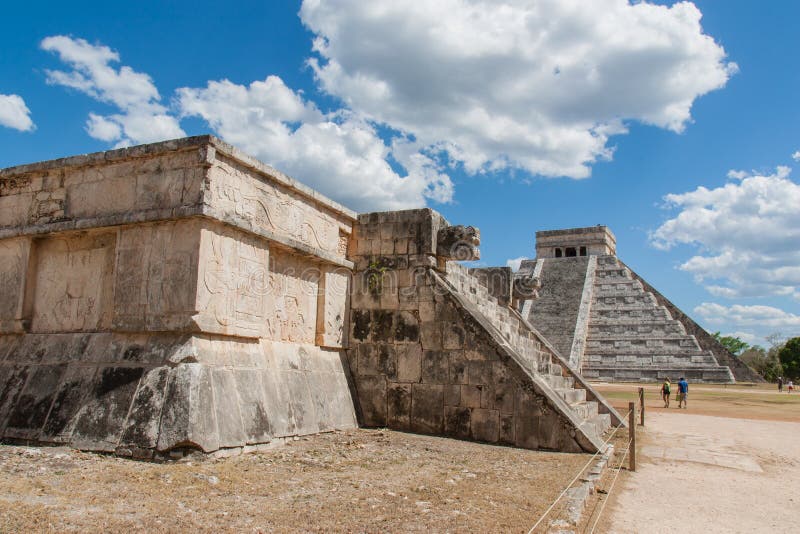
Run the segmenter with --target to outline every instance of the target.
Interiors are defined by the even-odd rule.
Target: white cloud
[[[36,127],[30,117],[30,111],[21,96],[14,94],[6,95],[0,93],[0,126],[3,126],[21,131],[30,131]]]
[[[796,151],[791,156],[794,161],[800,161],[800,151]]]
[[[624,0],[552,0],[538,1],[443,0],[435,2],[414,2],[341,0],[336,2],[305,0],[299,13],[305,25],[316,34],[314,49],[318,57],[310,59],[322,89],[340,98],[355,112],[416,137],[419,147],[446,152],[452,160],[462,163],[470,173],[515,167],[546,176],[588,177],[591,163],[612,157],[609,136],[626,132],[624,121],[633,120],[680,132],[691,119],[691,106],[697,97],[724,86],[737,65],[725,61],[725,50],[702,30],[699,10],[690,2],[681,2],[669,7]]]
[[[380,138],[372,125],[355,114],[345,111],[323,114],[315,105],[287,87],[278,76],[269,76],[263,81],[256,81],[247,86],[235,84],[227,80],[209,82],[206,88],[181,88],[176,91],[176,100],[182,116],[198,116],[204,119],[215,132],[228,141],[309,185],[355,209],[368,210],[396,209],[423,206],[428,198],[442,203],[451,200],[453,189],[449,177],[441,172],[433,159],[410,147],[409,142],[397,138],[390,147]],[[390,155],[404,166],[407,174],[401,177],[386,160]]]
[[[728,170],[727,177],[731,179],[741,180],[748,177],[752,175],[750,172],[742,170]]]
[[[698,253],[682,264],[679,268],[693,274],[698,282],[704,283],[712,294],[728,298],[778,295],[800,297],[800,209],[800,185],[790,180],[788,167],[777,167],[775,174],[749,176],[714,189],[700,187],[693,191],[681,194],[670,194],[665,197],[668,207],[680,211],[650,234],[651,243],[659,249],[667,250],[679,244],[689,244],[697,247]]]
[[[528,257],[523,256],[521,257],[506,260],[506,266],[511,267],[514,272],[519,271],[522,261],[529,259]]]
[[[722,334],[724,336],[734,337],[739,339],[751,345],[759,344],[763,344],[762,338],[750,332],[738,331],[731,332],[727,332]]]
[[[117,108],[120,112],[106,115],[90,113],[86,123],[86,132],[94,138],[120,146],[185,136],[179,124],[179,118],[194,116],[203,118],[215,133],[235,145],[350,207],[365,210],[396,209],[425,206],[427,199],[445,203],[452,199],[453,184],[436,161],[402,136],[396,137],[388,144],[382,140],[371,123],[361,116],[344,109],[325,114],[299,93],[287,87],[278,76],[269,76],[263,81],[256,81],[247,86],[235,84],[227,80],[209,82],[205,88],[181,88],[176,91],[173,111],[160,104],[160,95],[150,76],[126,66],[113,67],[120,59],[119,54],[106,46],[64,36],[51,36],[41,42],[42,49],[59,54],[60,59],[72,67],[70,71],[47,71],[49,83],[69,87]],[[391,158],[405,170],[400,174],[389,162]]]
[[[785,332],[792,336],[800,334],[800,316],[794,314],[775,307],[763,305],[739,305],[725,306],[715,303],[705,302],[694,308],[694,312],[705,322],[718,327],[725,326],[735,331],[732,334],[750,343],[757,341],[761,344],[764,337],[775,332]]]
[[[86,40],[59,35],[45,38],[41,43],[41,49],[58,54],[61,61],[72,67],[71,71],[46,70],[48,83],[68,87],[84,93],[99,101],[117,108],[120,112],[104,116],[92,113],[87,121],[86,130],[92,137],[109,142],[116,141],[118,147],[136,143],[144,143],[186,136],[176,120],[160,102],[160,95],[151,78],[146,74],[134,71],[131,67],[123,65],[116,70],[111,64],[120,62],[119,54],[106,46],[89,44]]]

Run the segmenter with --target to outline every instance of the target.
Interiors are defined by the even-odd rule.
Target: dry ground
[[[241,532],[334,531],[372,532],[385,531],[468,531],[525,532],[588,459],[588,455],[535,452],[389,431],[359,430],[307,438],[264,452],[216,460],[191,459],[169,464],[145,463],[71,451],[60,448],[0,447],[0,532],[63,531],[237,531]]]
[[[800,395],[778,394],[775,386],[690,386],[690,409],[678,410],[673,400],[671,408],[665,410],[658,396],[658,386],[646,386],[646,426],[638,432],[638,460],[636,473],[623,470],[597,531],[619,533],[699,532],[777,532],[795,524],[800,503]],[[597,388],[609,397],[618,408],[627,412],[627,401],[636,399],[637,384],[596,384]],[[597,508],[606,497],[601,494],[590,506]],[[608,488],[608,477],[600,487]],[[578,532],[591,531],[585,525]]]

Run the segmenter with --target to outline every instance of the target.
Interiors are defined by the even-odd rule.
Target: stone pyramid
[[[538,299],[523,301],[519,307],[524,317],[549,339],[568,360],[571,366],[587,378],[611,381],[660,381],[667,377],[676,381],[681,375],[694,382],[730,383],[736,380],[759,381],[758,375],[738,360],[695,322],[617,258],[615,237],[606,226],[537,232],[537,259],[523,262],[520,269],[521,276],[536,276],[542,284]]]

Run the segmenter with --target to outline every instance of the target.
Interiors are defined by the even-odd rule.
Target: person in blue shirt
[[[688,383],[684,377],[681,377],[678,383],[678,392],[679,408],[688,408],[688,399],[687,401],[688,393]]]

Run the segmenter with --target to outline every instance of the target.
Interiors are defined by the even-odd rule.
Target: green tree
[[[776,381],[778,377],[783,375],[783,371],[777,355],[777,351],[770,350],[769,352],[762,347],[755,345],[744,351],[738,358],[744,363],[759,374],[766,380],[772,382]]]
[[[717,332],[712,335],[717,341],[733,354],[738,356],[751,346],[737,337],[731,336],[722,336],[720,332]]]
[[[778,356],[785,376],[791,378],[797,379],[800,375],[800,337],[795,337],[788,340],[778,352]]]

